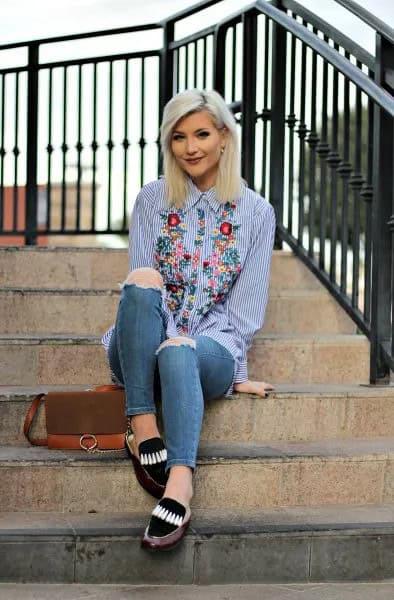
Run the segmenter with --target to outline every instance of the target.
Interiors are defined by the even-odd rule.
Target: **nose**
[[[187,154],[192,154],[196,153],[198,149],[196,143],[195,139],[192,137],[190,137],[186,139],[186,150]]]

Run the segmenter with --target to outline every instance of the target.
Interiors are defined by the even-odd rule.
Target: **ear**
[[[226,144],[229,136],[229,130],[224,126],[221,130],[221,139],[222,143]]]

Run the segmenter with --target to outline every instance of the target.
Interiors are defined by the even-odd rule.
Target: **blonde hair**
[[[161,146],[163,157],[163,170],[166,181],[168,203],[174,205],[178,208],[182,207],[189,190],[189,177],[178,164],[173,154],[171,146],[173,130],[178,122],[183,118],[193,113],[207,111],[210,115],[216,128],[220,130],[224,127],[229,131],[224,151],[219,160],[218,172],[215,187],[216,196],[219,202],[223,203],[236,201],[240,193],[241,183],[239,159],[238,134],[235,120],[221,95],[215,91],[203,91],[195,89],[182,92],[175,96],[165,105],[161,127]]]

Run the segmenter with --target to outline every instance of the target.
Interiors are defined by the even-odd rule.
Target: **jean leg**
[[[143,414],[156,412],[154,397],[154,391],[155,373],[157,366],[156,350],[165,337],[163,318],[161,307],[161,290],[152,288],[145,288],[132,284],[126,284],[122,291],[114,331],[110,342],[109,355],[110,366],[118,379],[124,384],[126,393],[126,411],[127,415]]]
[[[166,345],[158,351],[158,363],[161,385],[162,409],[167,451],[167,468],[177,465],[189,466],[195,469],[198,446],[204,411],[204,400],[222,395],[231,384],[234,362],[230,353],[217,342],[204,336],[197,336],[193,338],[197,344],[195,348],[186,342],[181,345]]]
[[[193,336],[196,346],[195,350],[198,360],[199,373],[205,401],[221,397],[227,391],[233,381],[234,359],[230,352],[222,345],[218,342],[207,336]]]

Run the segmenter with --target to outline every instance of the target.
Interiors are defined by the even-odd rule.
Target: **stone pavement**
[[[303,585],[297,584],[280,585],[282,584],[210,586],[140,586],[118,585],[73,585],[39,584],[0,584],[0,600],[318,600],[394,600],[394,580],[381,583],[357,583],[307,584]]]

